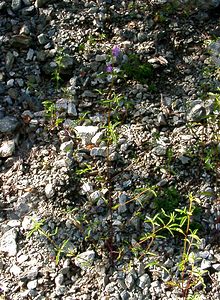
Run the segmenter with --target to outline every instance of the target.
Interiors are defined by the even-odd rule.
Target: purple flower
[[[119,55],[121,51],[119,47],[120,46],[115,45],[112,49],[112,55],[117,58]]]
[[[111,73],[113,70],[113,68],[111,64],[108,64],[106,70],[106,72]]]

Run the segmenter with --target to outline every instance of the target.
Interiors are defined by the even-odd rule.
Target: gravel
[[[147,218],[156,216],[162,206],[168,214],[187,205],[187,195],[191,192],[197,199],[196,212],[191,219],[201,239],[200,248],[192,247],[191,257],[196,256],[195,266],[202,270],[205,289],[200,281],[188,291],[190,295],[198,293],[201,299],[220,299],[219,206],[220,171],[219,166],[219,90],[219,11],[220,1],[197,1],[195,5],[188,1],[176,2],[177,7],[169,0],[136,1],[38,0],[0,0],[0,59],[3,63],[0,67],[0,284],[0,299],[65,299],[119,299],[182,299],[181,288],[169,286],[169,282],[180,280],[181,276],[178,266],[182,256],[183,243],[178,235],[155,240],[148,253],[143,252],[150,244],[139,240],[152,230]],[[109,119],[116,124],[111,144],[106,140]],[[112,96],[121,96],[117,104],[106,102]],[[117,80],[110,73],[106,74],[106,66],[114,68]],[[118,57],[110,56],[117,47],[121,50]],[[153,70],[148,79],[146,66]],[[116,107],[110,113],[108,105]],[[127,75],[118,71],[123,67]]]

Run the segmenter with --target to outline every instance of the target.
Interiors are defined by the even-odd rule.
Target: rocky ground
[[[220,103],[219,86],[220,50],[219,1],[177,1],[159,0],[155,1],[73,0],[0,0],[0,133],[0,299],[63,299],[67,300],[80,299],[133,299],[220,299],[220,212],[219,115]],[[141,238],[152,232],[153,226],[145,221],[156,216],[163,209],[168,214],[185,207],[189,210],[189,193],[197,200],[195,210],[190,220],[190,228],[197,231],[200,240],[197,248],[192,245],[188,254],[195,253],[194,263],[189,258],[183,277],[179,269],[183,250],[182,235],[162,233],[166,239],[158,238],[151,244],[152,238],[141,243]],[[193,264],[201,274],[198,281],[193,273]],[[114,126],[111,137],[107,135],[110,125]],[[111,101],[107,106],[103,98]]]

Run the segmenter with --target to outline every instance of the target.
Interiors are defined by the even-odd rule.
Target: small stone
[[[56,102],[56,110],[60,112],[66,112],[68,108],[68,100],[64,98],[60,98],[62,99],[58,99]]]
[[[95,147],[91,149],[90,154],[91,156],[98,157],[106,157],[107,155],[107,147]]]
[[[188,121],[198,122],[206,118],[206,111],[205,107],[201,104],[196,104],[190,111],[187,117]]]
[[[13,79],[9,79],[7,82],[7,86],[9,87],[13,87],[14,85],[15,80],[12,78]]]
[[[161,126],[166,126],[167,124],[167,122],[164,115],[161,113],[160,113],[157,118],[158,121],[158,125]]]
[[[91,201],[92,200],[94,202],[98,201],[98,200],[102,199],[102,193],[100,191],[96,191],[90,194]]]
[[[6,62],[5,66],[7,71],[9,72],[12,68],[15,58],[12,52],[8,51],[6,55]]]
[[[166,156],[167,152],[167,148],[165,146],[159,145],[157,146],[154,148],[153,147],[153,152],[158,156]]]
[[[99,129],[98,126],[78,126],[74,127],[74,128],[77,134],[81,139],[84,146],[85,145],[91,143],[91,139],[94,137],[98,130]]]
[[[55,278],[55,282],[56,286],[61,286],[64,280],[64,276],[61,272],[61,274],[58,274]]]
[[[37,286],[37,280],[31,280],[33,281],[29,281],[27,284],[27,286],[28,290],[32,290],[36,288]]]
[[[148,274],[143,274],[143,275],[139,277],[137,285],[142,289],[143,289],[147,286],[151,287],[150,286],[151,282],[150,278]]]
[[[213,269],[219,272],[220,270],[220,263],[216,263],[212,265]]]
[[[0,157],[4,157],[4,158],[12,156],[15,150],[15,141],[13,140],[7,140],[9,141],[4,141],[0,147]]]
[[[66,287],[64,286],[60,286],[56,287],[56,288],[55,292],[57,296],[60,296],[64,294],[66,290]]]
[[[26,60],[32,60],[34,55],[34,51],[31,47],[28,51],[27,55]]]
[[[17,232],[14,228],[4,233],[0,240],[0,251],[8,253],[9,256],[15,256],[17,253],[17,244],[16,242]]]
[[[25,277],[30,280],[35,280],[37,278],[38,272],[38,267],[35,266],[33,267],[25,273]]]
[[[120,293],[122,294],[120,295],[122,300],[128,300],[130,297],[127,291],[124,290]]]
[[[32,218],[29,216],[25,216],[22,222],[22,227],[25,231],[27,230],[31,230],[33,227],[34,222]]]
[[[118,212],[121,213],[125,213],[127,211],[126,202],[128,199],[126,194],[121,194],[119,197],[119,202],[120,206],[118,208]]]
[[[21,264],[26,261],[27,261],[29,257],[28,256],[28,255],[23,254],[21,255],[17,258],[17,263]]]
[[[54,188],[52,184],[50,183],[48,183],[45,187],[45,194],[48,199],[52,198],[55,194]]]
[[[12,116],[7,116],[2,119],[0,119],[0,132],[5,133],[11,133],[16,130],[19,124],[18,120],[16,120],[18,119]]]
[[[167,271],[163,269],[161,273],[161,277],[164,282],[170,281],[171,280],[171,276],[170,275]]]
[[[95,58],[95,59],[97,62],[101,62],[106,61],[107,57],[107,55],[105,54],[99,55],[97,54]]]
[[[14,219],[16,220],[11,220],[7,222],[7,226],[14,228],[15,227],[19,227],[21,224],[20,220],[18,220]]]
[[[180,160],[183,165],[184,163],[184,165],[189,163],[190,162],[190,158],[182,155],[182,156],[179,157],[179,161]]]
[[[0,11],[4,9],[6,6],[6,2],[0,2]]]
[[[73,150],[73,142],[72,141],[68,141],[63,143],[60,145],[60,151],[68,153],[68,152],[72,152]]]
[[[92,250],[87,250],[89,251],[84,251],[86,252],[81,253],[75,257],[75,265],[81,268],[82,270],[86,270],[90,269],[94,261],[95,256],[95,252]]]
[[[84,193],[88,193],[89,191],[89,193],[93,192],[93,188],[92,184],[88,183],[90,182],[85,182],[82,186],[81,188]]]
[[[88,90],[85,90],[82,95],[83,98],[95,98],[96,96],[94,93]]]
[[[18,11],[21,7],[21,0],[12,0],[12,2],[11,6],[14,11]]]
[[[13,265],[10,269],[10,273],[14,275],[15,276],[19,276],[19,275],[21,272],[21,268],[16,265]]]
[[[211,267],[211,262],[208,260],[207,259],[203,259],[201,263],[201,270],[205,270]]]
[[[103,137],[104,133],[105,132],[97,132],[93,138],[91,140],[92,143],[96,145],[99,145]]]
[[[125,283],[128,289],[131,290],[134,285],[135,281],[134,282],[134,278],[132,274],[128,274],[125,279]]]
[[[42,33],[43,34],[38,35],[37,38],[40,45],[44,45],[48,43],[48,39],[46,35]]]
[[[173,262],[169,257],[164,263],[164,267],[171,269],[169,268],[173,267]]]
[[[76,117],[78,115],[75,104],[71,101],[67,103],[69,104],[68,105],[67,112],[70,117]]]
[[[19,34],[20,32],[20,34],[29,35],[30,34],[30,30],[28,26],[25,24],[21,27]]]

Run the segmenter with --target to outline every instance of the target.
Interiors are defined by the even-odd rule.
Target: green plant
[[[65,240],[59,245],[56,244],[52,237],[56,236],[58,232],[58,227],[56,227],[55,231],[52,233],[46,231],[42,228],[45,224],[45,221],[47,220],[44,219],[37,221],[33,219],[32,218],[33,223],[33,227],[27,235],[27,238],[29,238],[36,232],[45,237],[53,246],[56,253],[55,261],[57,265],[59,263],[61,254],[64,253],[68,256],[73,256],[74,254],[75,253],[71,250],[69,248],[67,252],[65,249],[65,248],[69,240]]]
[[[52,130],[55,128],[57,128],[63,121],[63,119],[57,116],[57,112],[55,103],[49,100],[46,100],[42,102],[43,106],[44,106],[45,114],[46,117],[49,122],[49,129]]]
[[[60,86],[60,84],[62,80],[61,73],[61,69],[64,67],[63,60],[65,56],[65,55],[62,49],[58,51],[55,58],[56,67],[54,69],[52,73],[52,78],[55,84],[56,91],[58,91],[58,90]]]
[[[157,193],[157,197],[155,197],[154,202],[155,207],[159,212],[162,208],[166,213],[170,213],[172,212],[177,208],[178,208],[181,198],[179,193],[177,189],[175,187],[171,186],[171,187],[163,189],[159,192]]]
[[[181,290],[183,299],[186,300],[189,294],[190,289],[198,283],[201,282],[205,287],[203,276],[206,272],[199,269],[196,263],[195,249],[199,247],[200,239],[197,234],[198,229],[192,230],[191,227],[193,213],[195,209],[194,203],[199,201],[191,194],[189,194],[189,206],[181,209],[177,208],[172,212],[166,213],[162,207],[161,212],[157,213],[154,217],[146,216],[144,222],[149,225],[137,244],[131,248],[133,253],[141,253],[141,257],[156,255],[150,251],[156,240],[161,239],[167,239],[167,233],[173,237],[178,236],[182,236],[183,243],[181,259],[179,263],[180,277],[178,281],[171,281],[167,282],[168,285],[177,287]],[[160,265],[163,269],[163,266],[156,260],[152,260],[149,265]],[[149,267],[148,263],[147,267]]]
[[[138,56],[139,55],[134,54],[130,54],[129,56],[128,54],[128,59],[124,64],[123,63],[121,68],[125,75],[130,79],[136,80],[142,83],[145,83],[152,79],[154,72],[152,65],[148,63],[142,62],[141,61]]]

